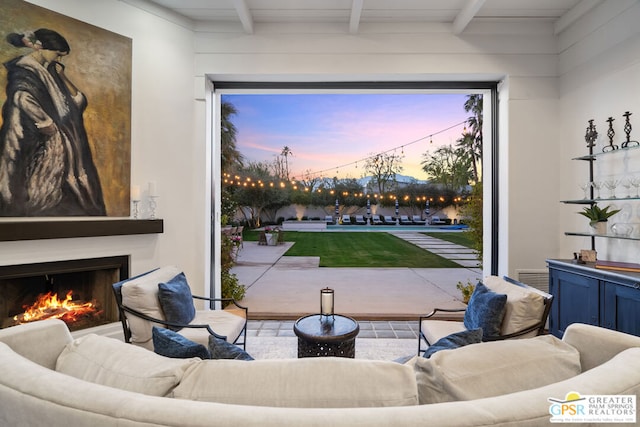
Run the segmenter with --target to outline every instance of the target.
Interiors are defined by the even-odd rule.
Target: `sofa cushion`
[[[242,316],[243,312],[236,310],[222,309],[224,310],[198,310],[194,319],[190,324],[195,325],[199,325],[203,324],[212,325],[212,329],[219,335],[227,337],[227,341],[234,342],[242,334],[247,320]],[[180,332],[181,335],[190,340],[201,344],[208,348],[210,334],[203,328],[183,328]]]
[[[158,299],[158,284],[164,282],[168,281],[180,273],[177,267],[173,266],[167,266],[155,270],[137,277],[126,282],[122,286],[122,304],[128,307],[134,309],[154,318],[164,319],[164,315]],[[132,333],[131,342],[153,350],[152,335],[152,329],[153,323],[132,315],[127,315],[127,319]]]
[[[178,333],[166,328],[158,327],[154,326],[152,330],[152,336],[154,348],[154,352],[166,357],[177,358],[187,358],[198,357],[202,359],[211,359],[211,352],[203,345],[187,339]]]
[[[398,406],[417,405],[417,389],[413,369],[409,366],[386,361],[357,360],[345,358],[306,358],[302,359],[285,359],[257,360],[249,363],[235,360],[206,360],[191,367],[173,392],[173,397],[192,400],[247,405],[277,407],[315,408]]]
[[[429,359],[416,358],[414,366],[418,388],[420,404],[476,399],[500,395],[540,387],[573,377],[581,372],[579,351],[551,335],[546,335],[528,339],[486,342],[460,348],[453,351],[442,351],[435,354]]]
[[[166,320],[177,323],[188,324],[195,318],[196,310],[193,301],[191,290],[187,282],[186,275],[182,272],[166,282],[158,283],[158,299]],[[178,331],[183,328],[167,325],[170,330]]]
[[[541,320],[544,309],[544,297],[535,289],[530,289],[515,285],[498,276],[488,276],[482,281],[488,288],[497,293],[507,294],[507,298],[504,317],[502,322],[501,335],[504,335],[520,331],[536,324]],[[536,330],[521,336],[523,338],[536,336],[538,331]]]
[[[478,329],[467,330],[451,334],[442,338],[427,348],[422,357],[429,358],[438,351],[455,349],[464,346],[481,342],[483,334],[482,329],[478,328]]]
[[[209,339],[209,351],[212,359],[228,359],[249,361],[254,360],[247,352],[238,346],[216,337],[210,334]]]
[[[179,383],[186,369],[200,359],[173,359],[164,357],[136,346],[126,344],[118,340],[93,334],[89,334],[68,344],[57,359],[56,371],[87,381],[120,389],[156,396],[165,396]]]
[[[501,325],[504,317],[507,295],[493,292],[482,283],[478,282],[470,299],[464,317],[464,325],[468,330],[482,328],[484,338],[498,336],[501,330]]]

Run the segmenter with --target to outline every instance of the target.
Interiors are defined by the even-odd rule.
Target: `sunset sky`
[[[237,129],[237,148],[243,155],[246,161],[265,161],[271,163],[281,152],[284,146],[288,146],[292,153],[288,160],[291,176],[300,179],[307,172],[322,176],[344,178],[361,178],[364,174],[364,159],[372,155],[394,149],[397,154],[405,154],[402,173],[423,181],[428,178],[422,169],[423,154],[428,151],[432,153],[442,145],[455,145],[464,128],[463,122],[470,116],[463,107],[468,95],[462,94],[295,94],[277,95],[271,94],[243,95],[223,95],[222,100],[232,103],[239,113],[231,118]],[[451,127],[449,131],[441,132]]]

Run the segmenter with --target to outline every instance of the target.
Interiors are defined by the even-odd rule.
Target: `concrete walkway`
[[[483,277],[481,269],[468,266],[459,268],[438,269],[418,268],[335,268],[319,267],[319,257],[285,257],[284,253],[292,246],[291,242],[276,246],[260,246],[255,242],[245,242],[232,271],[247,288],[246,296],[241,302],[249,308],[250,318],[275,320],[296,319],[302,315],[319,312],[320,289],[328,286],[335,290],[335,312],[363,320],[416,320],[420,314],[426,314],[434,308],[465,308],[460,300],[461,295],[456,286],[458,282],[475,282]],[[468,256],[460,249],[451,248],[447,242],[416,233],[406,233],[406,238],[416,241],[426,237],[425,242],[418,242],[440,251],[440,255],[461,263],[457,257]]]
[[[472,268],[478,267],[479,262],[475,255],[475,251],[466,247],[417,232],[406,232],[398,231],[396,232],[390,232],[390,234],[407,241],[421,248],[453,261],[462,266]]]

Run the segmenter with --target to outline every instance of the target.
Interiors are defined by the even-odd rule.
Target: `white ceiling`
[[[256,24],[267,23],[327,23],[343,25],[350,33],[358,33],[361,24],[376,23],[442,23],[451,25],[451,32],[461,34],[471,22],[519,22],[528,21],[553,23],[556,35],[585,13],[605,0],[123,0],[138,7],[166,12],[193,26],[224,24],[237,24],[247,33],[254,33]]]

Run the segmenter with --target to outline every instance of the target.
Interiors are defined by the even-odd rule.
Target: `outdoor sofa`
[[[115,339],[89,334],[74,340],[63,322],[55,319],[0,329],[0,425],[13,426],[192,426],[246,426],[251,427],[360,426],[377,427],[429,425],[438,426],[549,426],[551,398],[562,400],[570,391],[586,395],[639,395],[640,389],[640,338],[593,326],[574,324],[568,327],[562,341],[550,335],[533,338],[473,344],[453,350],[443,350],[426,359],[416,357],[407,363],[326,357],[318,358],[243,361],[232,360],[171,359]],[[441,376],[436,385],[430,378],[445,364],[448,370],[460,368],[475,379],[462,378],[457,387],[446,387]],[[447,389],[465,397],[438,403],[424,403],[423,395]]]

